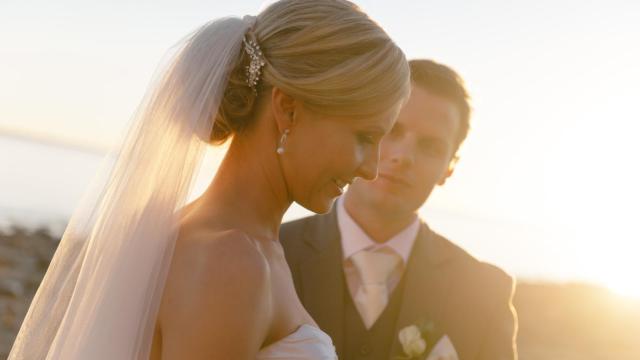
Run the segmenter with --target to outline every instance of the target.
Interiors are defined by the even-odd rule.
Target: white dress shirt
[[[418,217],[409,225],[386,242],[380,243],[373,241],[353,219],[348,213],[344,205],[344,197],[340,197],[337,201],[337,214],[338,226],[341,237],[341,242],[343,253],[343,265],[346,279],[349,290],[353,299],[361,285],[358,273],[350,259],[353,254],[365,249],[374,251],[383,248],[387,251],[391,250],[398,254],[403,260],[398,266],[393,275],[389,277],[388,285],[388,293],[391,294],[400,280],[407,263],[420,226],[420,222]]]

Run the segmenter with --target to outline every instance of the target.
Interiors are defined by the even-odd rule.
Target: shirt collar
[[[341,240],[344,260],[349,258],[357,252],[368,248],[375,249],[384,247],[388,247],[392,249],[401,256],[405,264],[408,262],[411,250],[419,229],[420,222],[418,217],[409,225],[390,239],[384,243],[379,244],[372,240],[347,212],[344,206],[344,197],[340,197],[337,201],[337,215],[338,225],[342,241]]]

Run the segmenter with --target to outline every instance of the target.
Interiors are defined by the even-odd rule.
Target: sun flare
[[[628,298],[636,300],[640,300],[640,284],[636,282],[619,281],[615,281],[608,284],[607,287],[613,292],[621,297]]]

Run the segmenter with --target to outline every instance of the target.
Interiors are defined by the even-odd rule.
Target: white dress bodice
[[[295,360],[299,359],[318,360],[337,360],[336,352],[330,337],[316,326],[305,324],[300,326],[297,330],[284,338],[265,347],[260,350],[257,356],[257,360],[272,360],[276,359],[285,360]]]

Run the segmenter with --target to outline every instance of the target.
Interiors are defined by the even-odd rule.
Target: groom
[[[514,289],[513,279],[496,267],[479,261],[443,237],[432,231],[417,215],[417,211],[425,202],[436,185],[443,185],[453,172],[457,150],[468,133],[470,112],[467,93],[458,75],[448,67],[428,60],[414,60],[410,62],[413,90],[409,101],[402,110],[395,126],[382,142],[378,178],[373,181],[356,180],[330,213],[297,220],[282,226],[280,235],[301,301],[320,327],[332,337],[340,359],[389,359],[411,355],[424,359],[490,360],[515,359],[516,314],[511,303]],[[402,342],[397,336],[403,331]]]

